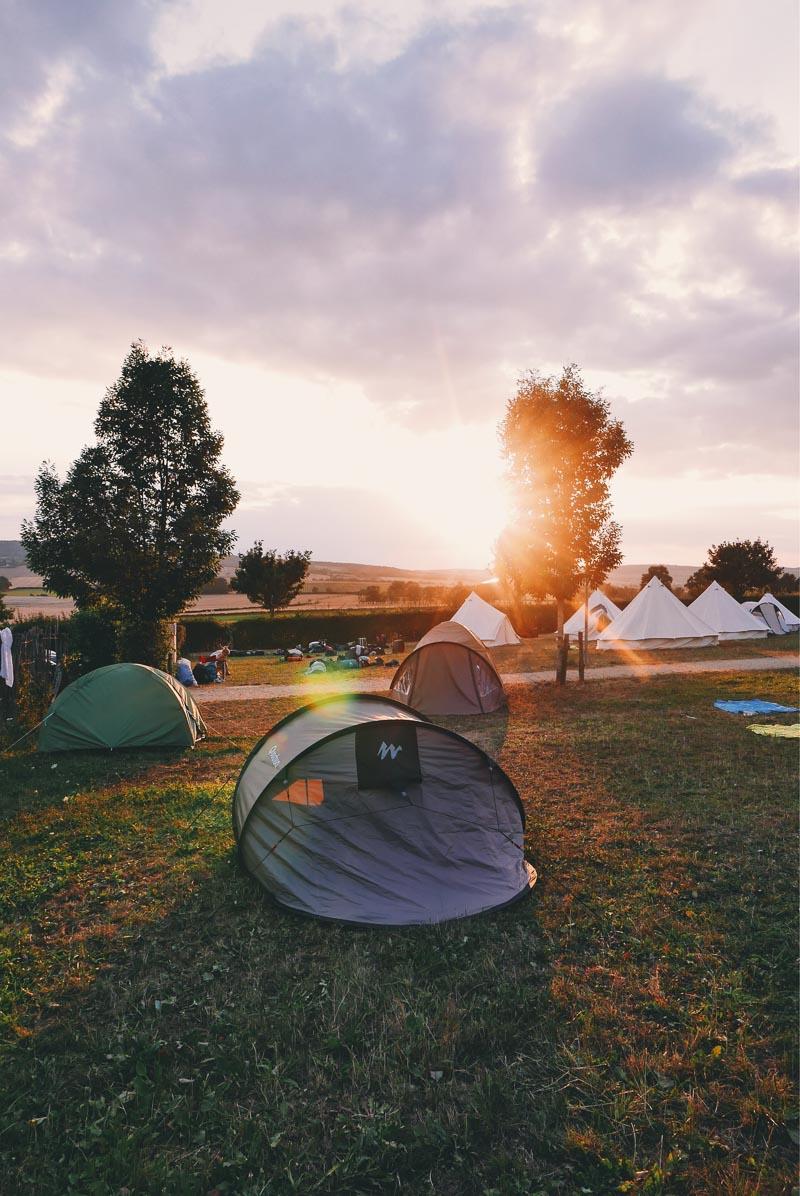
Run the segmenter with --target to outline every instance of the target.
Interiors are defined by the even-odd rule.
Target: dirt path
[[[239,685],[200,687],[192,689],[192,696],[201,702],[258,700],[340,692],[387,691],[391,679],[388,674],[379,678],[360,675],[334,678],[304,684],[258,685]],[[669,662],[663,664],[598,667],[586,670],[586,680],[638,678],[644,680],[650,677],[669,674],[715,672],[745,672],[797,668],[797,661],[789,656],[748,658],[735,660]],[[502,679],[505,686],[553,682],[554,672],[553,668],[535,672],[503,674]],[[572,669],[568,676],[568,683],[577,682],[577,673]]]

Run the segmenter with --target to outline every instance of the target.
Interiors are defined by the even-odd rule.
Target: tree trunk
[[[561,639],[563,635],[564,619],[564,599],[558,596],[557,601],[557,634],[559,639]]]
[[[589,582],[587,578],[585,583],[584,592],[584,622],[583,641],[584,647],[588,646],[589,613],[588,609],[589,589]]]

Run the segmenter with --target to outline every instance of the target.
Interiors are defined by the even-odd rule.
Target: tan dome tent
[[[506,704],[505,693],[499,676],[483,644],[463,625],[453,620],[436,625],[418,642],[414,651],[401,663],[392,680],[391,691],[393,697],[428,715],[480,714],[496,711]]]
[[[39,751],[62,751],[96,749],[124,749],[146,747],[189,747],[206,734],[206,728],[195,704],[184,687],[172,677],[154,668],[135,663],[120,663],[97,669],[82,676],[65,688],[52,703],[39,736],[38,747]]]
[[[408,707],[370,693],[336,696],[300,709],[278,723],[254,748],[240,773],[233,799],[233,822],[241,863],[279,904],[301,913],[358,924],[385,925],[427,924],[473,915],[518,900],[535,884],[536,874],[523,857],[524,813],[518,794],[503,770],[470,741],[432,724]]]

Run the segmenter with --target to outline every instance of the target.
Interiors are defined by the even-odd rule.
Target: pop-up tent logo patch
[[[363,724],[356,729],[356,762],[359,788],[403,788],[409,785],[419,783],[421,779],[416,727],[413,723],[385,721],[381,724]]]

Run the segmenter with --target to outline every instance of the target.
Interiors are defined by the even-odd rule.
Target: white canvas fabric
[[[784,635],[797,628],[788,626],[784,618],[782,611],[776,604],[776,600],[769,595],[765,595],[762,599],[755,601],[748,601],[742,604],[743,608],[747,611],[766,628],[768,634],[779,635]]]
[[[749,600],[741,604],[744,610],[753,616],[761,626],[765,629],[768,634],[784,634],[787,632],[779,625],[777,612],[769,608],[764,608],[769,610],[769,622],[764,613],[759,608],[759,604],[755,601]]]
[[[622,612],[620,608],[599,589],[593,591],[589,597],[587,604],[583,604],[564,624],[564,633],[573,636],[584,632],[585,622],[585,607],[588,603],[589,616],[588,623],[588,638],[591,642],[597,640],[601,632],[609,622],[613,622]]]
[[[800,618],[793,614],[789,609],[770,593],[766,592],[762,597],[760,601],[760,605],[767,603],[777,610],[780,614],[786,627],[790,631],[797,630],[800,626]]]
[[[719,643],[717,634],[693,612],[686,608],[673,593],[662,584],[657,577],[653,577],[628,606],[597,639],[597,650],[658,650],[674,648],[715,646]]]
[[[520,639],[507,616],[487,602],[473,591],[452,617],[452,621],[457,622],[469,630],[488,647],[520,644]]]
[[[7,687],[13,687],[14,683],[14,675],[12,651],[13,635],[11,628],[7,627],[0,631],[0,679],[2,679]]]
[[[766,638],[767,632],[766,627],[741,606],[719,583],[714,581],[690,604],[689,609],[717,633],[720,642],[729,640]]]

